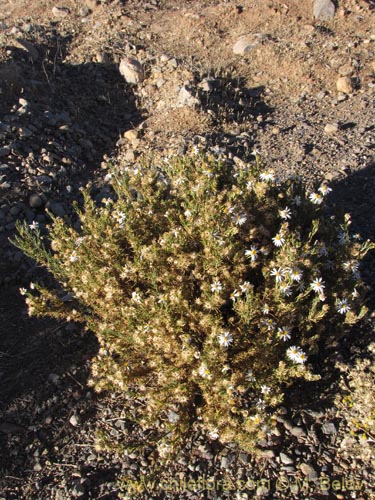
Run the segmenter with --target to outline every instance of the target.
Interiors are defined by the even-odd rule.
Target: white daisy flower
[[[293,268],[291,269],[290,269],[289,273],[292,280],[293,281],[300,282],[302,278],[303,272],[298,268]]]
[[[264,410],[266,406],[264,400],[261,398],[260,397],[256,403],[256,407],[261,410]]]
[[[250,382],[257,380],[256,379],[252,370],[250,369],[246,372],[245,379]]]
[[[275,277],[276,283],[279,283],[283,281],[287,271],[281,267],[277,268],[273,268],[270,273],[270,275]]]
[[[202,363],[198,371],[199,375],[203,378],[211,378],[211,373],[208,368],[206,364],[204,363]]]
[[[348,261],[344,262],[343,266],[344,270],[349,271],[350,271],[354,274],[352,275],[357,275],[358,273],[359,268],[359,264],[357,261],[353,260],[350,260],[352,261]]]
[[[223,288],[221,282],[219,280],[215,280],[211,285],[211,292],[214,293],[220,292],[222,289]]]
[[[271,171],[265,171],[260,174],[260,180],[268,182],[273,181],[275,180],[275,176],[273,172]]]
[[[247,220],[247,216],[244,214],[235,214],[232,218],[233,222],[238,226],[242,226],[246,221]]]
[[[133,292],[132,293],[131,300],[136,303],[141,303],[141,297],[139,293],[135,291]]]
[[[241,294],[240,293],[238,290],[234,290],[230,295],[230,298],[234,303],[238,297],[240,297]]]
[[[72,263],[77,261],[78,260],[78,256],[77,256],[76,252],[72,252],[72,253],[69,258],[69,261],[72,262]]]
[[[287,220],[291,218],[291,214],[292,214],[291,210],[287,207],[284,208],[286,209],[280,210],[279,209],[279,214],[281,218]]]
[[[270,311],[269,306],[266,304],[264,304],[262,308],[262,312],[264,315],[268,315]]]
[[[284,296],[287,297],[291,296],[292,290],[291,286],[284,282],[281,282],[279,286],[280,293]]]
[[[322,279],[323,278],[316,278],[310,283],[310,287],[317,293],[319,294],[323,294],[324,292],[325,285]]]
[[[228,331],[222,333],[218,335],[219,344],[224,347],[229,347],[233,342],[233,338],[232,334]]]
[[[336,306],[337,311],[341,314],[346,314],[351,309],[349,303],[348,305],[348,300],[344,298],[345,299],[338,300]]]
[[[261,388],[261,393],[264,394],[268,394],[271,390],[271,388],[270,387],[266,385],[262,385]]]
[[[285,238],[281,235],[283,234],[278,233],[272,240],[274,244],[277,247],[281,247],[285,242]]]
[[[39,227],[39,223],[37,221],[33,221],[32,224],[29,225],[30,229],[33,231],[38,229]]]
[[[250,248],[250,249],[245,250],[245,256],[250,258],[252,262],[255,262],[257,260],[258,256],[258,252],[259,252],[256,246],[252,245]]]
[[[323,201],[323,196],[319,193],[312,192],[309,196],[310,201],[314,204],[320,205]]]
[[[244,283],[240,285],[240,289],[242,293],[246,293],[249,289],[250,287],[250,283],[247,281],[244,282]]]
[[[259,425],[262,421],[262,419],[260,415],[259,414],[255,414],[257,415],[250,416],[250,418],[253,422],[255,425]]]
[[[302,364],[307,360],[307,356],[306,355],[300,347],[294,346],[292,346],[287,349],[286,354],[289,359],[297,363]]]
[[[262,320],[262,324],[264,324],[267,328],[268,331],[270,331],[274,330],[275,326],[275,322],[270,318],[266,318]]]
[[[354,289],[351,295],[352,295],[353,300],[354,299],[358,298],[359,294],[356,288],[354,288]]]
[[[192,214],[190,210],[187,209],[188,210],[185,210],[184,214],[186,218],[187,216],[187,218],[191,217]]]
[[[288,327],[279,327],[277,333],[278,337],[284,341],[290,340],[291,336],[291,329]]]
[[[318,191],[324,196],[328,194],[328,193],[332,191],[332,189],[330,188],[326,182],[325,182],[319,187]]]
[[[78,237],[75,241],[75,246],[79,247],[83,242],[84,241],[84,237]]]

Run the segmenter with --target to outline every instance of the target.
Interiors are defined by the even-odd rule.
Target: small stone
[[[229,461],[227,457],[228,456],[223,456],[221,459],[220,467],[223,469],[227,469],[229,465]]]
[[[133,58],[123,58],[120,62],[119,69],[120,73],[128,83],[132,84],[136,84],[141,82],[144,78],[142,65],[137,59]]]
[[[38,195],[37,194],[34,194],[30,195],[28,200],[30,208],[39,208],[43,206],[43,202],[42,198]]]
[[[183,86],[182,86],[179,92],[178,97],[177,105],[178,107],[189,106],[193,106],[197,104],[199,104],[199,100],[193,96],[193,95],[190,89],[185,85]]]
[[[339,127],[338,123],[329,123],[325,125],[324,132],[329,135],[338,133]]]
[[[58,7],[54,6],[52,9],[52,12],[53,16],[61,18],[63,18],[67,17],[70,13],[70,12],[69,8],[65,7]]]
[[[285,453],[281,452],[279,456],[281,463],[285,465],[289,465],[294,463],[294,461],[290,456]]]
[[[314,0],[313,9],[313,14],[315,19],[326,20],[333,19],[333,18],[335,14],[335,7],[334,3],[330,0]]]
[[[206,78],[199,83],[198,87],[205,92],[211,92],[213,89],[213,85],[211,80]]]
[[[337,431],[335,425],[332,423],[324,423],[322,427],[322,430],[324,434],[328,435],[332,435],[337,433]]]
[[[239,39],[234,45],[232,50],[234,54],[239,55],[245,55],[248,53],[261,43],[267,36],[263,34],[257,33],[256,34],[244,36]]]
[[[305,431],[300,427],[296,426],[290,429],[290,433],[294,436],[298,438],[305,437],[306,435]]]
[[[36,462],[33,467],[33,470],[36,472],[38,472],[42,470],[42,464],[41,466],[40,462]]]
[[[342,76],[344,77],[339,77],[336,82],[336,87],[338,91],[343,93],[345,94],[349,94],[352,92],[353,88],[352,82],[351,78],[347,76]]]
[[[77,416],[73,414],[70,418],[69,421],[69,422],[72,426],[77,427],[79,424],[79,420]]]
[[[300,468],[302,472],[306,477],[307,475],[309,479],[314,480],[318,478],[318,474],[317,472],[311,464],[305,463],[301,463],[300,466]]]
[[[0,157],[3,157],[8,156],[11,151],[10,147],[9,146],[5,146],[0,148]]]

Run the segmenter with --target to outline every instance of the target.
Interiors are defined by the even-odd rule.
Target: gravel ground
[[[0,449],[0,499],[109,499],[126,498],[145,499],[249,498],[290,499],[375,499],[374,449],[370,445],[361,447],[350,433],[345,412],[339,411],[333,400],[345,389],[344,376],[336,362],[351,367],[373,337],[373,316],[338,344],[326,346],[316,364],[322,375],[322,381],[293,387],[275,429],[257,458],[194,434],[185,451],[172,463],[162,464],[151,442],[152,432],[143,432],[134,424],[139,403],[119,394],[98,396],[87,387],[91,359],[98,347],[94,338],[77,326],[28,318],[24,302],[18,290],[36,278],[48,280],[48,276],[7,242],[14,233],[16,219],[48,223],[48,211],[73,222],[72,201],[80,201],[80,188],[88,182],[97,201],[108,193],[107,161],[132,163],[150,153],[158,162],[168,155],[181,154],[195,146],[219,152],[230,160],[249,159],[255,148],[283,177],[297,172],[310,182],[322,175],[334,186],[330,205],[352,213],[354,230],[369,238],[375,234],[375,145],[375,41],[373,1],[339,2],[332,22],[313,20],[311,2],[269,2],[268,7],[257,2],[183,2],[178,6],[169,1],[134,2],[86,2],[81,6],[35,2],[27,12],[22,2],[11,2],[0,16],[0,261]],[[233,54],[233,44],[257,22],[261,33],[254,49],[243,55]],[[119,63],[126,57],[136,59],[143,67],[137,83],[129,83],[119,71]],[[370,306],[373,302],[375,260],[370,254],[361,270],[369,289]],[[345,92],[337,88],[339,78],[350,78]],[[140,448],[131,445],[136,441],[144,442]]]

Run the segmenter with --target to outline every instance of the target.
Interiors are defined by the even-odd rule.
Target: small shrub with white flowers
[[[350,216],[338,220],[324,213],[325,198],[331,188],[324,182],[309,192],[298,177],[279,182],[273,171],[264,169],[257,156],[253,166],[237,161],[234,165],[209,155],[198,154],[166,161],[162,166],[146,165],[112,171],[115,196],[98,207],[86,191],[84,209],[78,211],[81,227],[78,231],[55,217],[45,238],[35,225],[19,224],[15,244],[27,254],[49,269],[61,286],[59,290],[35,285],[33,290],[25,291],[30,313],[83,322],[98,338],[100,349],[92,363],[92,384],[99,391],[130,391],[141,402],[140,426],[161,429],[160,450],[175,450],[194,429],[223,442],[237,442],[243,449],[252,450],[270,428],[286,390],[296,378],[316,379],[311,361],[318,354],[320,341],[337,335],[364,315],[363,288],[359,274],[360,260],[374,244],[351,237],[349,232]]]

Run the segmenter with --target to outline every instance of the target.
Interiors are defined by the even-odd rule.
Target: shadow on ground
[[[27,210],[27,196],[32,193],[40,194],[46,200],[59,202],[68,212],[71,200],[79,196],[79,188],[89,181],[95,182],[104,156],[113,153],[118,138],[128,129],[135,127],[141,119],[132,90],[119,73],[117,65],[110,62],[79,64],[65,62],[71,40],[53,29],[38,33],[38,41],[29,42],[23,47],[12,45],[3,48],[0,66],[0,128],[2,143],[9,148],[9,155],[1,157],[3,186],[0,190],[0,206],[11,205],[23,198]],[[28,317],[24,300],[18,289],[39,272],[9,244],[8,239],[15,232],[10,225],[0,236],[0,283],[2,287],[0,294],[0,447],[2,451],[0,461],[0,491],[8,498],[23,498],[17,490],[36,469],[34,451],[44,449],[49,460],[54,462],[54,443],[63,436],[74,433],[74,426],[70,421],[71,415],[95,415],[95,398],[88,393],[87,382],[90,360],[97,352],[97,344],[93,336],[83,332],[79,326]],[[34,210],[36,216],[45,216],[44,206]],[[3,182],[10,183],[11,189]]]

